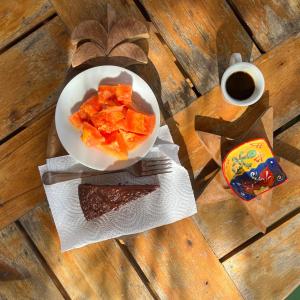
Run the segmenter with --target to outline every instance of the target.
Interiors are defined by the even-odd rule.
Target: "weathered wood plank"
[[[226,270],[233,280],[245,299],[283,299],[299,285],[300,281],[300,241],[300,214],[294,217],[259,240],[247,247],[243,250],[230,258],[223,264]]]
[[[151,256],[143,257],[143,251],[147,248],[149,244],[156,244],[151,238],[145,237],[139,244],[140,249],[129,247],[133,251],[138,264],[141,265],[143,270],[148,278],[156,293],[163,297],[173,296],[177,294],[171,290],[180,291],[182,285],[189,273],[194,261],[193,255],[186,256],[184,263],[180,266],[181,255],[174,253],[163,252],[165,247],[174,247],[175,241],[168,232],[164,237],[165,243],[161,248],[162,255],[157,256],[153,251]],[[198,231],[193,221],[190,219],[181,225],[181,223],[172,225],[169,232],[178,232],[173,236],[179,236],[191,231],[194,239],[194,248],[193,253],[201,253],[202,248],[208,259],[209,268],[214,274],[218,274],[218,280],[211,279],[211,283],[205,282],[206,275],[204,275],[202,267],[195,270],[193,276],[188,277],[189,284],[194,287],[190,294],[186,289],[180,293],[192,298],[195,294],[204,297],[216,293],[227,296],[232,299],[237,299],[239,296],[235,288],[229,280],[218,261],[206,244],[202,236]],[[174,63],[173,58],[164,48],[151,29],[151,37],[149,41],[149,56],[159,74],[161,82],[161,96],[163,103],[168,103],[171,108],[169,111],[174,112],[179,106],[172,104],[178,99],[183,99],[180,108],[195,97],[188,85]],[[68,1],[52,1],[62,19],[72,28],[75,25],[86,18],[99,18],[101,13],[101,8],[107,4],[103,1],[88,1],[86,2],[78,1],[70,14]],[[112,1],[111,4],[118,12],[133,15],[142,18],[133,1]],[[160,87],[156,77],[149,73],[149,67],[145,66],[145,70],[142,70],[142,74],[154,89],[154,90],[159,99]],[[165,262],[170,258],[170,254],[174,263],[173,269],[177,269],[181,268],[182,274],[178,271],[177,276],[178,280],[173,282],[169,277],[174,276],[174,271],[169,271],[168,266]],[[152,265],[152,257],[157,257],[156,263],[156,269],[157,275],[155,279],[149,272]],[[186,249],[187,241],[182,239],[182,249]],[[200,288],[198,285],[198,279],[203,277],[203,281]],[[157,279],[161,277],[166,278],[161,282]],[[156,81],[157,84],[151,85],[151,81]],[[151,231],[155,234],[156,230]],[[78,21],[75,19],[78,15]]]
[[[19,1],[2,0],[0,8],[0,50],[19,37],[30,30],[35,26],[47,18],[55,13],[55,12],[51,4],[46,0],[17,0]]]
[[[45,271],[24,237],[15,224],[13,224],[0,231],[0,299],[63,299],[61,294]],[[11,273],[5,273],[10,269]]]
[[[268,51],[273,47],[282,42],[294,34],[298,33],[300,30],[300,0],[254,0],[250,1],[236,0],[231,0],[231,1],[243,19],[251,30],[256,41],[264,51]]]
[[[241,52],[243,57],[246,61],[257,57],[259,53],[256,47],[239,22],[230,8],[225,1],[213,1],[205,0],[199,1],[193,0],[179,1],[175,2],[171,0],[164,1],[148,0],[141,0],[152,20],[177,59],[189,76],[200,93],[206,93],[219,83],[219,78],[222,74],[228,65],[230,56],[234,52]]]
[[[201,231],[217,256],[221,258],[256,234],[260,232],[259,228],[254,224],[252,219],[244,207],[240,200],[235,197],[229,198],[227,200],[209,204],[203,204],[208,193],[210,196],[216,192],[214,188],[213,181],[210,186],[198,199],[197,205],[198,209],[198,214],[194,217]],[[287,161],[281,160],[280,164],[287,174],[289,180],[284,184],[274,189],[268,215],[265,220],[266,225],[269,226],[289,213],[300,207],[300,190],[299,186],[300,176],[300,167]]]
[[[19,196],[40,186],[41,184],[39,173],[37,167],[45,162],[46,154],[49,125],[50,125],[54,116],[54,111],[52,110],[20,133],[0,146],[0,182],[2,183],[0,189],[0,204],[4,204],[10,201],[15,201],[14,198]]]
[[[214,255],[201,233],[191,218],[189,218],[170,225],[161,227],[126,239],[125,243],[134,257],[137,261],[161,299],[240,299],[240,295],[217,259]]]
[[[296,116],[300,113],[300,88],[296,81],[299,76],[300,64],[297,54],[300,49],[300,35],[290,39],[259,58],[256,63],[261,69],[265,76],[267,89],[269,96],[269,104],[274,107],[274,130]],[[201,205],[201,200],[206,194],[215,192],[207,189],[198,199],[198,214],[195,219],[208,242],[218,257],[222,257],[254,235],[259,232],[239,201],[235,199],[220,202],[208,205]],[[195,117],[198,115],[216,118],[221,116],[224,121],[236,120],[246,110],[229,105],[223,101],[220,89],[216,87],[209,93],[201,97],[190,105],[187,109],[175,115],[174,119],[166,120],[170,127],[175,128],[174,135],[175,140],[181,145],[181,154],[183,159],[189,159],[185,166],[191,166],[196,177],[202,171],[204,167],[211,158],[202,145],[195,130]],[[299,180],[299,166],[291,165],[286,161],[283,166],[290,174],[290,180],[285,184],[275,189],[268,222],[268,226],[299,206],[299,190],[294,188]],[[299,150],[296,140],[297,136],[295,132],[299,125],[295,125],[287,131],[285,142],[290,143]],[[299,152],[295,151],[293,160],[298,161]],[[288,134],[289,130],[293,130],[293,134]],[[258,113],[255,109],[251,113]]]
[[[260,105],[268,104],[274,108],[274,131],[295,117],[300,114],[300,99],[298,96],[300,92],[300,86],[296,83],[300,73],[300,57],[298,54],[300,50],[300,35],[297,35],[276,47],[266,54],[257,59],[255,63],[261,70],[265,77],[267,93],[257,106],[252,106],[248,109],[256,113],[261,110]],[[204,149],[195,130],[195,118],[198,114],[203,117],[216,118],[221,118],[225,121],[233,121],[239,118],[247,109],[231,105],[224,101],[220,87],[215,87],[211,92],[199,98],[184,110],[176,114],[173,119],[168,120],[170,127],[175,128],[174,133],[174,138],[183,145],[182,152],[187,152],[189,158],[189,162],[192,167],[195,174],[199,173],[210,159],[210,157]]]
[[[24,193],[19,195],[12,199],[0,205],[0,230],[13,222],[18,219],[32,209],[39,203],[46,198],[43,186],[38,187],[30,190]],[[33,171],[36,172],[36,170]]]
[[[20,221],[58,279],[62,284],[72,299],[152,299],[150,294],[127,259],[122,252],[118,245],[112,240],[87,246],[83,248],[61,253],[60,249],[58,236],[47,204],[43,203],[21,218]]]
[[[154,29],[150,25],[149,54],[150,62],[146,65],[141,65],[130,68],[143,77],[152,88],[162,107],[169,116],[179,111],[192,102],[196,97],[194,93],[174,62],[172,55],[167,51],[157,37]],[[92,0],[85,1],[81,0],[76,2],[51,0],[55,8],[59,15],[69,28],[72,29],[82,21],[90,19],[101,21],[105,20],[106,16],[106,9],[107,1],[100,0],[96,1]],[[137,8],[133,1],[127,0],[121,2],[117,0],[109,1],[109,3],[116,11],[121,16],[133,16],[140,20],[145,22],[145,19]]]
[[[11,48],[0,56],[0,89],[1,93],[0,104],[0,140],[30,120],[55,103],[56,103],[59,90],[64,80],[66,71],[68,67],[68,55],[69,39],[64,26],[57,16],[45,25]]]

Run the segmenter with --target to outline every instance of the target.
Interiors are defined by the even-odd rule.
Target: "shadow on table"
[[[216,49],[218,69],[219,80],[221,83],[221,78],[224,72],[229,65],[230,58],[232,53],[240,53],[244,62],[250,62],[252,57],[253,51],[256,47],[251,39],[248,35],[244,30],[242,26],[240,26],[240,31],[237,31],[238,35],[234,36],[233,33],[233,28],[236,26],[233,26],[231,18],[227,18],[229,19],[223,23],[219,28],[217,32],[216,39]]]

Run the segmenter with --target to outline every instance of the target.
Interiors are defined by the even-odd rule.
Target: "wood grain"
[[[161,255],[157,255],[155,251],[151,251],[145,252],[149,245],[155,246],[156,241],[151,239],[151,236],[147,237],[139,243],[139,248],[130,247],[130,250],[150,281],[156,293],[165,298],[173,295],[176,299],[176,292],[191,298],[195,295],[200,295],[201,297],[208,298],[216,293],[219,295],[224,295],[231,299],[239,299],[239,295],[214,255],[210,250],[191,219],[182,224],[171,225],[170,230],[167,230],[163,239],[165,244],[161,248]],[[151,86],[159,100],[161,97],[163,107],[168,109],[169,114],[176,111],[189,103],[196,97],[191,89],[177,68],[172,57],[156,36],[154,31],[150,26],[149,53],[149,57],[156,69],[157,76],[150,71],[152,66],[139,66],[133,69],[138,73],[142,75]],[[86,18],[97,17],[94,11],[101,12],[100,6],[104,3],[98,0],[96,7],[94,1],[85,3],[78,1],[72,11],[71,15],[68,14],[68,1],[55,1],[54,5],[59,13],[65,21],[71,27],[77,24],[76,15],[81,22],[84,15]],[[195,239],[195,245],[193,249],[193,253],[201,262],[202,254],[207,257],[207,264],[217,279],[211,277],[200,267],[190,276],[190,268],[194,261],[194,255],[187,255],[181,266],[181,259],[182,261],[181,253],[175,251],[175,237],[181,236],[190,231]],[[111,1],[117,11],[135,15],[139,18],[143,18],[132,1]],[[156,259],[155,263],[157,275],[155,277],[149,273],[149,269],[153,267],[153,260]],[[191,241],[181,240],[182,250],[184,251]],[[168,270],[171,263],[167,264],[167,261],[170,257],[174,265],[172,270]],[[177,276],[177,280],[173,282],[172,278],[178,269]],[[188,287],[192,286],[192,291],[188,293]],[[173,253],[169,252],[169,244],[172,249]],[[184,291],[180,292],[182,285],[184,285]],[[199,287],[199,278],[203,279]],[[188,284],[184,284],[186,276]],[[93,11],[91,13],[82,10]],[[157,231],[153,230],[155,236]],[[158,280],[164,277],[163,281]],[[142,255],[146,253],[146,257]],[[181,269],[182,273],[178,271]]]
[[[122,252],[118,245],[112,240],[87,246],[83,248],[61,253],[59,243],[59,239],[47,204],[43,203],[21,218],[21,222],[37,247],[58,279],[65,288],[67,292],[72,299],[152,299],[148,291],[127,259]]]
[[[55,18],[11,48],[0,56],[0,90],[2,96],[0,100],[0,140],[48,108],[56,102],[59,92],[59,88],[63,83],[68,66],[68,59],[69,39],[64,26],[57,16]]]
[[[194,218],[203,234],[216,255],[221,258],[261,231],[253,222],[252,219],[245,209],[242,202],[234,196],[228,197],[214,203],[206,204],[206,195],[212,195],[218,191],[214,187],[214,183],[218,178],[214,178],[208,189],[198,198],[197,203],[198,213]],[[289,179],[286,183],[273,189],[273,196],[270,205],[268,216],[265,217],[264,223],[269,226],[284,216],[300,207],[300,189],[298,188],[300,179],[300,167],[287,161],[281,160],[280,164],[287,175]]]
[[[226,273],[206,242],[200,231],[194,223],[191,218],[189,218],[170,225],[164,226],[138,235],[124,240],[125,243],[134,257],[137,261],[161,299],[241,299],[238,292]]]
[[[299,32],[300,30],[300,0],[255,0],[251,1],[235,0],[231,0],[231,1],[241,16],[243,20],[249,27],[256,41],[264,51],[268,51],[275,46],[289,38],[290,36]]]
[[[150,61],[146,66],[141,65],[130,68],[141,76],[152,88],[158,100],[160,105],[164,112],[165,116],[170,116],[182,109],[192,102],[196,98],[195,94],[175,64],[173,57],[170,53],[159,40],[152,26],[150,26],[149,50],[148,55]],[[71,30],[82,21],[92,19],[105,22],[106,9],[107,1],[101,0],[96,1],[92,0],[85,1],[81,0],[75,2],[56,0],[52,0],[53,5],[61,18],[68,27]],[[125,17],[132,16],[144,22],[146,21],[132,0],[128,0],[122,1],[114,0],[109,2],[119,15]]]
[[[259,104],[248,109],[249,115],[257,114],[263,110],[266,104],[274,107],[274,130],[278,128],[296,116],[300,113],[299,87],[295,79],[299,77],[300,63],[297,54],[300,49],[300,36],[295,36],[259,58],[255,63],[263,71],[266,81],[266,88],[268,92]],[[196,179],[201,183],[201,179],[197,179],[198,174],[204,171],[204,168],[210,160],[210,156],[206,151],[201,143],[195,130],[195,118],[198,114],[204,117],[221,118],[225,121],[237,120],[245,110],[229,105],[222,100],[222,94],[218,86],[209,93],[201,97],[184,110],[176,114],[173,119],[166,120],[172,131],[174,140],[181,145],[180,154],[185,166],[191,168]],[[202,201],[207,202],[203,197],[217,191],[207,190],[198,199],[198,213],[195,219],[206,239],[218,257],[222,257],[254,235],[259,232],[242,206],[239,200],[221,201],[208,205],[202,205]],[[299,179],[299,168],[295,165],[289,165],[287,160],[284,164],[282,169],[289,168],[290,181],[274,190],[274,196],[271,206],[271,212],[267,222],[268,226],[299,206],[299,189],[295,188]],[[286,133],[285,143],[296,143],[297,137],[293,126],[293,134]],[[290,152],[294,161],[299,161],[299,151]],[[196,181],[195,190],[196,194],[198,186]]]
[[[52,110],[43,116],[26,129],[5,143],[0,146],[0,161],[1,165],[0,170],[0,179],[1,183],[0,190],[0,205],[10,201],[14,201],[15,198],[40,186],[41,185],[40,176],[38,170],[38,166],[45,163],[49,125],[51,124],[55,112]]]
[[[27,32],[47,18],[55,13],[55,12],[51,4],[46,0],[28,0],[16,1],[4,0],[1,1],[0,12],[1,19],[0,20],[0,50]]]
[[[224,263],[224,267],[240,291],[244,299],[283,299],[293,291],[300,284],[300,271],[299,267],[300,263],[300,233],[299,229],[300,223],[300,214],[294,217],[262,238],[229,259]]]
[[[230,8],[225,1],[214,1],[204,0],[202,1],[190,0],[175,2],[171,0],[162,1],[150,0],[142,0],[143,4],[150,15],[151,19],[179,62],[187,73],[200,93],[204,94],[209,91],[219,83],[219,79],[228,65],[230,56],[234,52],[241,52],[244,60],[248,61],[259,56],[258,50],[239,22]]]
[[[22,234],[15,224],[11,224],[7,228],[0,230],[0,259],[4,264],[8,266],[7,270],[11,269],[15,269],[16,278],[21,278],[17,280],[8,280],[0,281],[0,299],[63,299],[61,294],[47,274]],[[1,268],[0,273],[5,271]]]
[[[266,84],[266,92],[263,99],[255,105],[248,108],[249,115],[260,113],[268,105],[273,106],[274,112],[274,130],[275,130],[300,114],[300,99],[298,96],[300,93],[300,86],[296,83],[300,73],[300,58],[297,54],[300,50],[300,34],[299,34],[276,47],[266,54],[257,59],[255,63],[261,70],[265,78]],[[176,114],[173,119],[167,121],[168,125],[174,129],[174,139],[182,145],[181,152],[183,159],[188,157],[190,166],[192,167],[195,175],[199,173],[210,159],[210,156],[206,154],[195,130],[195,120],[196,116],[207,117],[209,121],[212,118],[220,118],[224,121],[232,122],[242,116],[246,109],[229,104],[223,100],[223,98],[220,87],[215,87],[212,91],[199,98],[184,110]]]

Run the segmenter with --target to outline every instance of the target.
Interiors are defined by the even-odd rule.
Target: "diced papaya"
[[[116,92],[115,92],[117,100],[120,103],[127,106],[130,106],[132,102],[132,88],[130,85],[120,84],[116,86]]]
[[[113,106],[105,109],[92,116],[91,121],[96,128],[100,131],[104,131],[109,133],[113,131],[115,131],[119,129],[118,124],[118,122],[124,119],[125,119],[125,114],[121,106]]]
[[[80,112],[76,112],[72,114],[69,118],[69,120],[74,127],[80,129],[82,129],[83,125],[83,121],[80,116],[79,113]]]
[[[98,88],[98,94],[99,102],[102,104],[110,105],[115,106],[117,102],[116,99],[116,88],[115,86],[101,85]]]
[[[118,143],[120,151],[121,152],[125,155],[127,156],[128,154],[128,150],[127,145],[124,139],[122,134],[119,132],[117,132],[116,139]]]
[[[155,123],[155,116],[153,115],[148,115],[138,112],[135,111],[131,109],[128,109],[126,116],[126,130],[130,132],[147,135],[151,133],[154,127]]]
[[[98,95],[94,95],[84,102],[80,107],[79,112],[79,116],[80,116],[82,120],[87,120],[93,116],[96,113],[101,110],[101,104],[98,99]]]
[[[105,140],[105,139],[97,129],[93,126],[87,122],[84,122],[83,124],[81,140],[88,146],[91,147],[95,147],[99,146],[106,141]]]
[[[147,136],[134,133],[130,132],[127,132],[123,130],[120,130],[120,133],[122,136],[128,150],[129,151],[134,149],[135,148],[144,141],[147,137]]]

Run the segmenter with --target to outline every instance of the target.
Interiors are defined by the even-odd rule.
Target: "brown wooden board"
[[[52,110],[16,136],[0,146],[0,161],[1,165],[0,170],[0,179],[1,183],[0,190],[0,204],[4,204],[23,194],[36,188],[41,185],[39,173],[37,167],[45,162],[46,154],[48,133],[49,127],[53,118],[53,110]]]
[[[300,57],[298,54],[300,50],[300,35],[297,35],[276,47],[256,60],[255,63],[261,70],[265,78],[266,84],[266,92],[262,100],[256,105],[250,106],[245,117],[243,117],[243,122],[247,122],[265,109],[266,106],[273,106],[274,110],[274,121],[273,125],[275,130],[300,114],[300,85],[296,83],[300,73]],[[172,128],[175,140],[182,145],[180,152],[183,159],[188,160],[187,165],[191,166],[196,176],[199,173],[210,159],[210,157],[204,149],[195,129],[196,126],[195,121],[196,116],[206,117],[205,122],[211,122],[211,118],[222,118],[224,122],[218,122],[218,126],[228,126],[228,123],[238,119],[247,109],[231,105],[224,101],[219,85],[211,91],[194,102],[184,110],[178,113],[171,119],[167,121],[168,125]],[[238,127],[238,122],[235,127]]]
[[[149,65],[142,71],[142,75],[152,87],[158,97],[160,92],[163,99],[164,107],[172,107],[167,112],[172,112],[179,108],[170,101],[177,99],[185,99],[180,104],[182,107],[188,103],[195,97],[192,91],[178,70],[169,53],[160,42],[152,29],[149,44],[149,57],[153,63],[158,72],[161,77],[161,88],[159,82],[155,76],[149,70]],[[227,296],[232,299],[238,299],[239,295],[216,258],[210,250],[202,236],[198,231],[193,221],[190,219],[183,224],[173,225],[170,230],[176,232],[174,237],[185,233],[191,230],[195,237],[194,254],[206,249],[204,254],[208,259],[209,268],[214,274],[218,274],[218,279],[209,283],[204,280],[203,285],[198,286],[198,278],[206,278],[202,268],[198,268],[193,275],[189,279],[189,283],[194,287],[190,294],[186,289],[181,293],[187,296],[200,295],[204,297],[206,294],[210,296],[217,292],[221,295]],[[143,264],[142,268],[147,277],[151,278],[150,283],[153,287],[156,293],[160,295],[176,295],[170,289],[171,286],[175,291],[179,291],[186,275],[190,273],[190,267],[194,261],[193,255],[187,256],[185,262],[181,265],[179,254],[177,253],[172,254],[172,261],[174,261],[174,269],[182,267],[182,274],[178,273],[178,278],[182,276],[181,280],[174,281],[168,280],[168,276],[171,276],[166,268],[165,262],[169,257],[169,253],[163,253],[163,246],[162,249],[162,255],[157,257],[157,270],[158,277],[165,276],[166,279],[160,283],[158,279],[153,277],[148,271],[152,264],[152,260],[151,255],[147,257],[148,261],[142,262],[143,249],[152,242],[150,237],[140,244],[141,248],[134,251],[135,257],[139,265]],[[76,23],[76,15],[81,22],[84,15],[86,18],[97,17],[94,12],[101,13],[100,7],[103,7],[104,2],[98,1],[96,7],[94,2],[82,2],[78,0],[70,15],[68,9],[69,5],[67,1],[53,2],[59,14],[72,28]],[[116,1],[111,4],[120,12],[135,14],[142,18],[134,3],[130,1],[120,2]],[[175,241],[168,234],[164,237],[166,248],[169,245],[175,245]],[[182,249],[185,249],[186,242],[184,239]],[[133,69],[140,74],[141,69]],[[155,85],[151,85],[154,79]],[[187,99],[185,95],[189,95]],[[154,234],[157,230],[153,230]],[[134,250],[131,246],[130,250]]]
[[[244,299],[283,299],[291,293],[300,283],[300,258],[299,254],[300,250],[300,213],[260,239],[247,247],[243,250],[230,258],[223,264],[226,270],[240,291]]]
[[[115,241],[112,240],[87,246],[83,248],[69,251],[65,253],[61,253],[59,243],[58,235],[47,204],[43,203],[24,216],[20,220],[33,241],[56,276],[66,290],[71,299],[152,299],[150,294],[137,274]]]
[[[197,200],[198,214],[194,217],[201,231],[217,256],[221,258],[261,231],[255,224],[242,203],[237,197],[230,195],[226,197],[223,201],[207,204],[205,202],[207,195],[212,198],[214,194],[219,191],[213,187],[219,183],[217,177],[212,180],[209,186]],[[300,191],[299,187],[300,177],[300,167],[288,161],[281,159],[280,164],[284,171],[286,172],[289,179],[286,183],[273,189],[272,194],[272,198],[268,211],[268,215],[264,217],[264,225],[269,226],[281,218],[300,207]]]
[[[144,78],[154,91],[161,107],[168,116],[182,109],[193,101],[196,97],[194,93],[174,62],[172,57],[159,40],[153,28],[150,24],[150,28],[149,51],[148,56],[150,60],[148,64],[130,68]],[[61,18],[68,27],[71,30],[82,21],[93,19],[104,22],[106,17],[107,1],[97,1],[91,0],[85,1],[81,0],[76,2],[52,0],[53,5]],[[136,6],[133,1],[127,0],[121,2],[117,0],[109,1],[109,3],[119,15],[128,17],[132,16],[140,20],[145,22],[144,18]]]
[[[68,65],[69,52],[68,54],[69,40],[68,35],[64,26],[57,16],[45,25],[37,30],[5,52],[0,57],[0,90],[1,94],[0,105],[0,139],[5,137],[55,103],[56,103],[59,92],[59,88],[63,83]]]
[[[190,218],[165,226],[125,239],[125,243],[134,257],[137,261],[160,298],[161,299],[241,299],[239,294],[218,260],[214,255],[201,233],[191,218]]]
[[[296,83],[299,76],[299,63],[297,54],[300,49],[300,37],[294,37],[276,47],[268,53],[260,57],[256,62],[264,74],[268,93],[258,105],[248,109],[247,118],[241,121],[248,122],[248,118],[252,118],[253,114],[257,114],[263,110],[264,104],[268,100],[270,105],[274,107],[274,130],[278,128],[296,116],[300,113],[300,86]],[[205,190],[198,200],[198,212],[196,220],[203,234],[218,257],[222,257],[257,233],[258,229],[254,224],[237,198],[230,201],[222,201],[209,205],[201,205],[201,201],[206,202],[204,196],[219,192],[214,190]],[[175,115],[173,119],[167,120],[168,125],[173,128],[174,138],[181,146],[181,156],[187,167],[191,167],[196,178],[211,158],[202,145],[195,130],[195,118],[198,114],[203,117],[221,117],[225,121],[236,120],[245,110],[229,105],[222,100],[222,94],[218,86],[209,93],[201,97],[186,109]],[[299,206],[299,191],[296,187],[299,174],[299,167],[290,164],[286,161],[282,168],[289,168],[290,179],[288,183],[274,190],[274,199],[271,206],[271,212],[267,224],[271,224]],[[290,141],[286,138],[285,143],[294,143],[298,136],[294,133],[289,135]],[[299,151],[289,152],[293,154],[293,161],[299,160]],[[228,123],[220,123],[219,126],[228,126]]]
[[[247,61],[259,56],[259,52],[256,47],[237,19],[232,11],[225,1],[211,1],[207,0],[201,1],[192,0],[180,1],[164,0],[166,1],[148,0],[142,0],[142,2],[161,35],[173,52],[178,61],[182,66],[200,93],[204,94],[210,90],[219,83],[219,78],[222,74],[228,65],[230,56],[234,52],[241,52],[243,57]]]
[[[37,258],[35,254],[21,232],[14,223],[0,231],[0,299],[63,299],[61,294],[52,281]]]
[[[1,19],[0,20],[0,50],[15,40],[55,13],[55,12],[51,4],[46,0],[26,0],[18,1],[5,0],[1,1],[0,12]]]
[[[251,1],[237,0],[231,0],[232,3],[245,23],[247,24],[260,48],[266,51],[270,50],[273,47],[287,39],[292,35],[298,33],[300,30],[300,0],[255,0]]]

